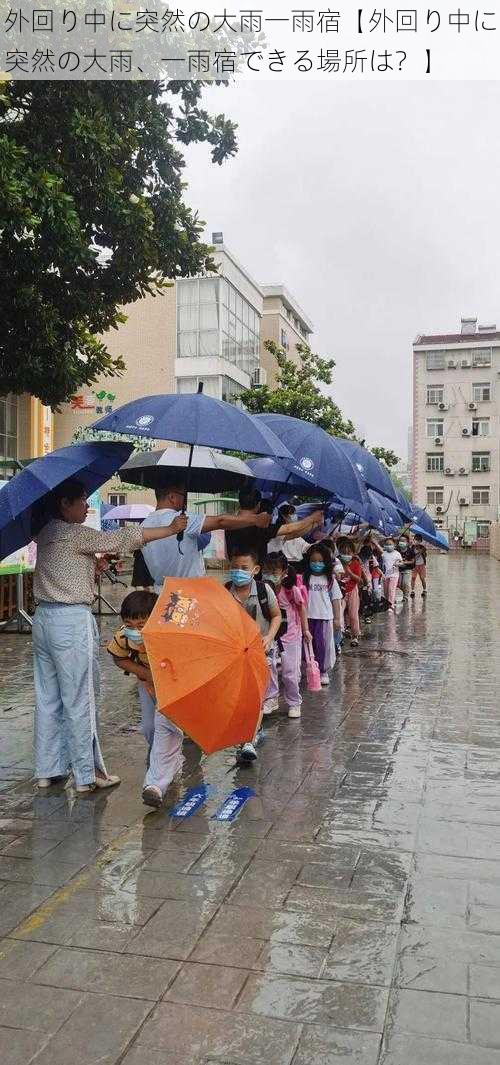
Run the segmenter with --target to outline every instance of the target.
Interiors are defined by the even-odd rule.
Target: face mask
[[[240,587],[250,584],[253,578],[253,573],[239,569],[230,569],[230,580],[235,586]]]
[[[393,551],[394,551],[394,544],[386,544],[386,551],[390,553]]]
[[[310,568],[312,573],[319,574],[323,573],[325,568],[325,562],[310,562]]]
[[[143,643],[142,633],[136,629],[130,627],[124,626],[123,633],[128,641],[138,643]]]
[[[408,546],[406,542],[404,541],[400,541],[399,543],[399,547],[401,550],[405,550],[407,547]]]
[[[343,563],[349,563],[352,559],[352,555],[348,554],[341,554],[340,557]]]

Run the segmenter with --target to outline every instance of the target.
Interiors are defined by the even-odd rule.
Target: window
[[[490,487],[473,487],[472,492],[472,504],[477,504],[488,505],[490,501]]]
[[[436,454],[428,453],[426,456],[426,466],[427,472],[443,472],[444,468],[444,458],[443,454]]]
[[[472,350],[472,365],[475,367],[482,367],[491,366],[491,348],[480,348]]]
[[[490,452],[472,452],[472,472],[489,472],[491,467],[490,456]]]
[[[427,386],[427,404],[429,405],[438,404],[444,401],[444,385],[433,385],[431,386]]]
[[[222,399],[227,402],[238,403],[239,398],[244,389],[240,384],[231,379],[226,376],[222,377]]]
[[[472,436],[486,436],[490,434],[490,418],[475,418],[472,422]]]
[[[444,491],[442,487],[431,487],[427,489],[427,504],[436,505],[442,505],[444,501]]]
[[[476,534],[478,538],[488,538],[490,534],[490,521],[481,521],[476,523],[477,532]]]
[[[108,501],[111,506],[121,506],[126,504],[127,500],[127,493],[108,493]]]
[[[426,352],[426,366],[428,370],[445,370],[445,353],[441,351],[437,352]]]
[[[490,401],[491,397],[491,386],[489,382],[485,383],[475,383],[473,386],[473,402],[483,402]]]
[[[281,328],[280,341],[281,345],[283,349],[288,350],[289,348],[289,342],[286,330],[282,329]]]
[[[177,392],[182,394],[197,393],[199,383],[203,383],[203,393],[213,398],[220,398],[221,388],[221,378],[217,374],[209,377],[196,376],[190,377],[177,378]]]
[[[0,458],[5,460],[12,459],[17,459],[18,451],[18,401],[16,396],[10,394],[0,397]],[[0,470],[0,479],[3,473]]]
[[[444,420],[441,418],[434,418],[430,419],[427,419],[427,437],[429,438],[444,437]]]

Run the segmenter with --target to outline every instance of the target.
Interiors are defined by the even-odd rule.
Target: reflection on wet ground
[[[140,799],[144,754],[133,682],[116,671],[104,652],[102,733],[109,766],[122,774],[123,784],[115,792],[78,801],[70,789],[37,796],[31,785],[32,680],[29,637],[0,635],[2,686],[0,709],[0,1060],[3,1065],[115,1065],[331,1065],[498,1065],[500,1048],[500,719],[498,714],[500,565],[488,558],[433,558],[429,599],[418,598],[372,624],[372,637],[341,657],[330,690],[306,698],[301,722],[276,714],[268,722],[257,769],[239,770],[230,751],[207,759],[190,743],[181,791],[204,780],[217,788],[205,807],[183,823],[173,824],[165,812],[146,812]],[[232,824],[209,819],[223,797],[243,783],[257,791]],[[102,622],[103,644],[112,619]]]

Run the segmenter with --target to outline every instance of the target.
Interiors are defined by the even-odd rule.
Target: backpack
[[[268,587],[264,581],[257,579],[255,580],[258,600],[262,614],[267,622],[270,623],[271,617],[267,587]],[[275,639],[279,640],[286,634],[288,626],[286,610],[280,607],[282,620]],[[231,587],[231,582],[225,583],[225,588],[229,590]]]

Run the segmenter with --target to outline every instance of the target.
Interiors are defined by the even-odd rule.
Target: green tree
[[[344,418],[340,409],[331,398],[325,395],[317,385],[328,385],[332,384],[332,373],[335,363],[333,359],[324,359],[313,353],[305,343],[297,344],[298,363],[287,357],[286,353],[273,341],[265,341],[265,347],[275,359],[278,367],[276,388],[272,389],[266,385],[244,391],[240,398],[247,409],[253,413],[274,412],[312,422],[334,436],[354,437],[354,424]]]
[[[125,320],[120,308],[148,294],[157,295],[170,279],[215,269],[210,248],[201,242],[203,223],[184,202],[182,145],[204,141],[210,146],[212,162],[220,164],[236,151],[235,126],[222,115],[211,116],[201,107],[202,83],[137,81],[20,81],[0,83],[0,319],[0,392],[29,392],[53,407],[68,399],[80,386],[123,371],[123,359],[112,357],[99,337]]]
[[[398,456],[392,450],[377,446],[369,449],[381,463],[383,463],[389,470],[398,464],[399,460]]]

